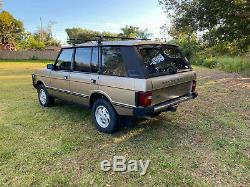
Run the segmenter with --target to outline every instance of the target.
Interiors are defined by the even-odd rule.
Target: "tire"
[[[37,89],[38,95],[38,99],[41,106],[45,107],[49,107],[53,105],[54,103],[54,98],[51,96],[49,94],[45,86],[43,85],[39,85]]]
[[[118,115],[117,115],[115,110],[111,104],[107,100],[103,99],[99,99],[95,101],[93,106],[92,109],[92,119],[96,127],[99,131],[104,133],[111,134],[117,131],[118,129],[119,124],[118,123]]]

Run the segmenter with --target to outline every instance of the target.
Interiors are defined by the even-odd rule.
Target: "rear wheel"
[[[98,130],[104,133],[114,133],[118,128],[118,117],[115,110],[111,104],[107,101],[104,99],[98,99],[94,104],[92,108],[92,118],[95,125]]]
[[[47,107],[51,106],[54,102],[54,98],[51,96],[49,94],[44,85],[39,85],[37,89],[39,102],[42,106]]]

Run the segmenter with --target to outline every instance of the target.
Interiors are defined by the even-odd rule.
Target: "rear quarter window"
[[[102,74],[106,75],[119,76],[125,77],[127,74],[123,63],[123,59],[122,55],[121,48],[117,46],[113,46],[115,47],[102,47]]]

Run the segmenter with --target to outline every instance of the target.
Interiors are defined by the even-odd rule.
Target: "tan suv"
[[[32,74],[33,84],[37,91],[40,104],[45,107],[51,106],[54,102],[54,98],[81,104],[88,106],[92,111],[92,118],[98,130],[105,133],[113,133],[118,129],[121,116],[129,116],[133,117],[146,116],[155,116],[163,112],[176,110],[178,104],[198,96],[195,91],[196,83],[196,74],[192,69],[189,63],[179,50],[178,46],[165,44],[160,42],[139,40],[122,40],[120,41],[93,41],[62,48],[54,64],[48,64],[47,68]]]

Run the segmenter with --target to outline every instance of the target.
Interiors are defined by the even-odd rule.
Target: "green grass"
[[[0,59],[0,64],[2,62],[6,63],[7,62],[11,63],[12,62],[16,63],[17,62],[21,62],[36,63],[46,63],[47,64],[55,62],[52,60],[30,60],[32,59],[23,60],[19,59],[21,60],[16,59],[18,60],[10,60]]]
[[[250,76],[250,58],[249,56],[233,57],[221,56],[217,56],[219,57],[214,57],[203,59],[203,60],[201,59],[194,63],[213,69],[214,68],[215,68],[228,72],[232,73],[232,72],[241,74],[245,76]]]
[[[43,108],[38,104],[36,93],[31,84],[31,72],[40,68],[45,67],[45,63],[13,62],[0,62],[0,168],[0,186],[111,186],[226,186],[248,186],[250,179],[250,143],[249,139],[250,133],[249,127],[250,119],[249,79],[245,79],[240,76],[236,77],[219,71],[198,67],[194,67],[198,73],[198,87],[199,97],[194,100],[181,104],[176,113],[165,113],[155,119],[139,121],[133,129],[124,129],[113,135],[106,135],[98,132],[92,124],[89,111],[78,105],[67,104],[58,100],[53,108]],[[128,159],[151,159],[146,176],[141,176],[137,173],[122,173],[102,172],[99,165],[100,161],[107,159],[111,160],[113,155],[124,156]]]
[[[219,62],[217,66],[220,69],[229,72],[234,72],[239,73],[250,76],[250,56],[246,57],[236,57],[232,58],[228,57],[219,57],[218,60]]]

